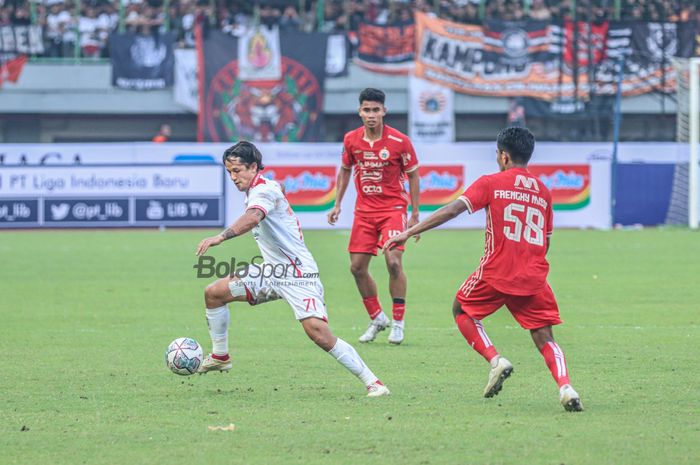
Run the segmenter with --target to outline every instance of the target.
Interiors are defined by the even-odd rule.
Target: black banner
[[[575,99],[572,97],[562,97],[549,101],[531,98],[518,98],[517,101],[524,107],[524,116],[529,117],[554,118],[562,116],[576,116],[594,118],[610,117],[612,114],[615,100],[614,96],[596,96],[588,100]]]
[[[262,142],[281,141],[289,142],[321,140],[327,39],[328,34],[291,31],[280,31],[282,79],[278,81],[242,81],[238,75],[238,42],[236,38],[217,30],[209,30],[204,33],[200,27],[196,31],[198,56],[200,100],[198,138],[199,142],[229,142],[245,139]]]
[[[0,27],[0,88],[4,82],[17,82],[24,66],[27,61],[27,55],[39,55],[44,53],[44,47],[42,27],[38,25],[5,25]]]
[[[620,57],[625,55],[625,63],[622,88],[624,96],[636,95],[655,91],[669,93],[675,92],[676,82],[672,61],[672,57],[692,57],[694,52],[694,43],[697,27],[695,22],[664,23],[642,22],[611,22],[607,37],[606,58],[596,70],[594,88],[597,94],[615,94]]]
[[[174,60],[173,45],[175,37],[174,33],[144,35],[132,33],[115,33],[110,35],[109,46],[112,65],[112,85],[123,89],[140,90],[147,90],[162,89],[172,86],[174,81]]]
[[[35,55],[44,53],[44,48],[42,28],[40,25],[5,25],[0,27],[0,54],[20,54]]]

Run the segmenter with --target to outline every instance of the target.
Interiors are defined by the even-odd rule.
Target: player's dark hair
[[[528,164],[534,150],[535,143],[535,139],[533,135],[527,128],[521,127],[509,127],[500,131],[497,137],[497,146],[498,150],[507,152],[515,163],[522,164]]]
[[[360,106],[364,101],[379,102],[384,106],[385,100],[385,93],[379,89],[371,88],[364,88],[359,95],[359,100]]]
[[[224,164],[227,160],[231,161],[232,158],[240,158],[241,162],[248,167],[254,162],[256,163],[259,171],[263,171],[264,167],[262,160],[262,154],[253,143],[246,141],[239,141],[239,142],[227,149],[223,155],[223,160]]]

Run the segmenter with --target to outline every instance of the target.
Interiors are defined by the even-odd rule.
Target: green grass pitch
[[[685,229],[630,231],[556,231],[550,253],[551,279],[565,323],[554,332],[567,357],[572,378],[586,409],[582,414],[566,413],[559,404],[557,389],[527,332],[519,328],[505,308],[484,323],[495,346],[515,364],[515,372],[495,399],[481,398],[489,366],[468,347],[451,320],[451,302],[460,283],[477,265],[482,249],[482,231],[439,231],[427,233],[419,244],[410,244],[404,261],[409,280],[405,344],[390,347],[385,331],[369,346],[355,342],[368,322],[349,271],[346,231],[306,232],[306,242],[319,262],[333,331],[351,343],[393,392],[389,398],[367,399],[362,384],[308,340],[284,301],[257,307],[233,304],[230,339],[235,368],[229,373],[179,378],[164,366],[164,350],[174,337],[192,336],[209,349],[202,290],[209,280],[195,278],[195,246],[210,231],[93,231],[5,232],[0,235],[0,332],[3,352],[0,374],[0,464],[370,464],[700,464],[700,394],[698,377],[700,340],[700,236]],[[250,236],[228,242],[211,251],[219,258],[249,259],[257,250]],[[372,266],[385,309],[391,305],[381,256]],[[208,426],[235,424],[235,431],[208,431]]]

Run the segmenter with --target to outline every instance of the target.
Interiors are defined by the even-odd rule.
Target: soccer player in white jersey
[[[213,346],[212,353],[207,356],[199,369],[200,373],[231,370],[232,364],[228,351],[229,302],[245,302],[255,305],[282,298],[288,302],[309,338],[332,356],[365,384],[370,397],[388,395],[389,391],[367,366],[354,348],[346,342],[334,336],[329,328],[322,284],[318,276],[318,269],[313,257],[305,245],[299,222],[292,210],[279,184],[263,177],[261,172],[264,168],[260,151],[251,142],[241,141],[223,152],[223,163],[238,190],[246,193],[246,211],[231,226],[219,234],[201,241],[196,252],[200,257],[211,247],[251,231],[260,249],[264,262],[250,265],[243,273],[239,270],[210,284],[205,291],[206,315]]]

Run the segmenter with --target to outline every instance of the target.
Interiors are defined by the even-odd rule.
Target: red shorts
[[[456,297],[463,311],[472,318],[480,320],[492,314],[502,306],[505,305],[519,324],[525,329],[535,329],[547,326],[561,324],[558,306],[551,287],[547,284],[545,289],[538,294],[527,296],[520,296],[501,293],[488,283],[476,277],[476,272],[464,282],[457,293]]]
[[[377,256],[377,249],[382,247],[386,239],[405,231],[406,227],[406,211],[400,210],[370,216],[355,213],[348,249],[349,253],[366,253]],[[404,250],[404,246],[397,246],[397,250]]]

